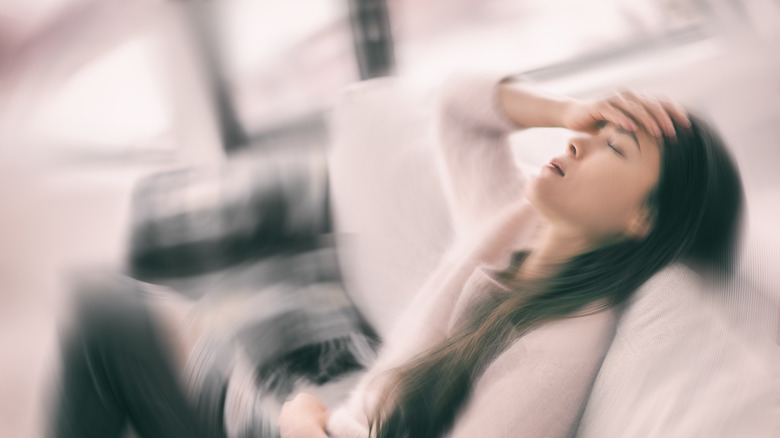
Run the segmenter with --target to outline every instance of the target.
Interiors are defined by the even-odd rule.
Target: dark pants
[[[223,437],[222,411],[209,415],[199,414],[187,398],[174,373],[168,350],[160,336],[160,332],[143,300],[130,280],[126,279],[98,293],[90,293],[78,300],[76,327],[62,342],[63,354],[62,375],[55,401],[55,411],[49,434],[53,437],[122,437],[129,425],[139,437]]]

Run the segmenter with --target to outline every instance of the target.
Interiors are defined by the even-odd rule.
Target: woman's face
[[[526,195],[530,202],[549,220],[550,224],[570,235],[579,237],[593,243],[621,237],[642,238],[652,224],[644,205],[645,198],[658,181],[660,166],[660,142],[645,131],[630,132],[611,124],[606,124],[595,135],[572,138],[567,145],[565,154],[557,157],[543,167],[539,175],[526,185]]]

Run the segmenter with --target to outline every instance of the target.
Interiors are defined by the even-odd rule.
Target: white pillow
[[[731,286],[732,292],[704,286],[697,276],[681,264],[675,264],[658,273],[639,290],[621,317],[614,340],[606,356],[595,383],[581,422],[577,437],[775,437],[778,415],[778,382],[771,368],[771,346],[746,340],[744,327],[735,326],[724,311],[724,294],[735,293],[754,299],[760,295],[739,278]],[[758,317],[757,309],[746,308],[748,312]],[[743,303],[750,308],[750,298]]]
[[[356,304],[381,335],[387,334],[393,323],[433,269],[452,238],[452,230],[434,159],[434,95],[417,89],[397,78],[383,78],[355,84],[343,93],[330,116],[331,144],[329,156],[332,208],[340,249],[342,268],[349,291]]]

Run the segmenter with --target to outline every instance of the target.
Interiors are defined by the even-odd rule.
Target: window
[[[155,42],[152,38],[137,37],[120,44],[96,59],[80,67],[45,99],[33,122],[44,143],[56,143],[58,147],[100,153],[126,152],[138,148],[166,148],[165,136],[172,117]]]
[[[259,2],[252,0],[225,2],[217,24],[220,53],[224,54],[225,70],[240,120],[249,132],[256,132],[277,127],[326,109],[344,86],[359,79],[349,21],[348,5],[345,0],[322,0],[314,2],[306,0],[291,0],[283,2]]]

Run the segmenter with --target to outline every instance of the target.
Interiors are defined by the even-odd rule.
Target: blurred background
[[[284,148],[320,151],[329,144],[327,116],[344,87],[356,81],[398,74],[431,88],[453,71],[478,68],[523,74],[552,90],[587,98],[600,95],[619,85],[661,91],[700,109],[717,124],[739,160],[748,193],[751,227],[762,230],[759,239],[780,243],[780,177],[775,169],[780,161],[780,5],[777,0],[513,0],[214,0],[210,1],[4,0],[0,2],[0,321],[0,437],[40,436],[42,430],[44,390],[56,350],[55,317],[64,307],[65,273],[86,266],[120,266],[126,253],[132,188],[139,179],[162,170],[217,163],[259,149]]]

